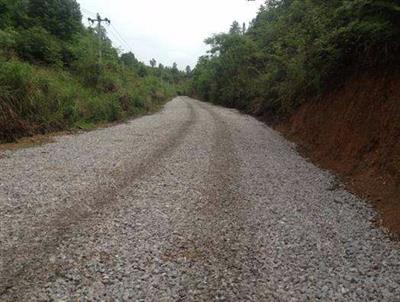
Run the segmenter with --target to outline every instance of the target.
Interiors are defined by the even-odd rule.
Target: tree
[[[150,64],[152,68],[155,68],[156,64],[157,66],[157,62],[154,58],[150,60]]]
[[[55,40],[53,36],[42,27],[35,27],[25,30],[21,30],[17,38],[17,50],[19,57],[28,61],[33,62],[39,62],[49,64],[61,64],[61,47],[57,40]]]
[[[185,69],[186,71],[186,75],[189,76],[191,75],[192,71],[190,66],[189,65],[185,67],[187,68]]]
[[[0,0],[0,140],[12,140],[22,135],[58,129],[60,130],[91,123],[113,121],[146,112],[162,101],[176,94],[176,89],[184,86],[179,82],[175,83],[171,69],[153,69],[138,60],[132,52],[120,54],[113,46],[104,27],[86,28],[80,23],[82,17],[77,0]],[[102,65],[98,64],[99,46],[102,53]],[[156,62],[153,58],[151,66],[156,67]],[[183,79],[179,73],[177,79]]]
[[[145,64],[140,62],[138,67],[138,71],[137,71],[139,76],[143,78],[147,76],[148,76],[148,67],[145,66]]]
[[[27,14],[31,21],[32,25],[40,26],[47,30],[47,31],[61,39],[69,39],[76,33],[80,32],[82,29],[82,16],[79,4],[74,0],[31,0],[28,1]]]
[[[232,34],[240,34],[242,33],[242,29],[237,21],[234,21],[231,26],[230,29],[229,33]]]
[[[15,27],[22,27],[27,28],[29,25],[28,18],[26,14],[26,8],[27,4],[25,1],[5,0],[0,0],[0,28]]]
[[[280,115],[292,112],[301,101],[320,94],[336,80],[342,78],[340,72],[352,68],[359,71],[360,66],[377,67],[400,62],[400,7],[395,0],[361,0],[353,1],[331,0],[318,1],[312,0],[299,1],[291,0],[267,0],[248,28],[239,26],[238,22],[234,22],[227,33],[213,35],[205,41],[210,47],[208,54],[200,59],[193,73],[193,90],[201,97],[206,100],[262,114],[266,112]]]
[[[121,55],[121,60],[124,65],[131,68],[136,68],[139,63],[139,62],[135,56],[132,52],[128,52]]]

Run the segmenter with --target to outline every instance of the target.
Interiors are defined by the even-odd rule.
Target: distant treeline
[[[0,141],[12,140],[20,136],[74,127],[83,128],[89,127],[95,123],[115,121],[152,110],[158,106],[168,98],[176,94],[185,79],[186,74],[178,70],[176,63],[173,67],[155,66],[156,60],[151,60],[152,68],[137,60],[132,52],[121,54],[112,45],[106,34],[106,29],[102,27],[98,33],[96,28],[85,28],[82,24],[82,14],[76,0],[0,0]],[[99,34],[101,38],[102,61],[99,65]]]
[[[345,78],[351,72],[368,69],[399,66],[400,56],[400,1],[394,0],[268,0],[248,28],[235,22],[228,33],[216,34],[205,41],[211,48],[208,54],[200,58],[192,79],[192,93],[207,101],[238,108],[251,113],[277,118],[292,112],[302,101],[319,95]]]

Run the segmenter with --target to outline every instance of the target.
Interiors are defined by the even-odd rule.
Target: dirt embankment
[[[351,78],[341,87],[324,96],[322,99],[306,103],[288,120],[276,128],[298,144],[310,158],[322,167],[332,170],[342,177],[348,185],[349,189],[370,200],[382,215],[378,223],[386,227],[400,238],[400,73],[381,73],[358,75]]]

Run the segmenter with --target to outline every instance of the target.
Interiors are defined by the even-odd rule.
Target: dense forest
[[[176,93],[185,78],[186,74],[178,70],[176,63],[172,67],[156,66],[156,60],[151,60],[150,67],[138,61],[133,53],[122,53],[113,47],[104,27],[87,28],[83,26],[80,5],[74,0],[0,0],[0,141],[12,141],[20,136],[72,128],[86,128],[98,123],[115,121],[153,110]],[[102,59],[100,64],[99,57],[99,46],[102,51]]]
[[[350,74],[359,71],[399,66],[400,56],[400,5],[398,1],[391,0],[268,0],[248,28],[234,21],[228,33],[215,34],[205,41],[210,47],[209,53],[200,58],[192,79],[192,94],[204,100],[243,110],[258,115],[264,115],[273,120],[291,113],[305,100],[315,98],[340,83]]]

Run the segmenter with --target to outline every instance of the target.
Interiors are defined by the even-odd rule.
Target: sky
[[[110,18],[112,26],[106,26],[109,36],[113,42],[114,46],[125,52],[132,51],[138,59],[147,64],[154,57],[158,62],[170,67],[175,61],[182,70],[188,65],[195,67],[197,59],[207,51],[207,47],[204,43],[205,39],[215,33],[226,32],[235,19],[241,24],[250,22],[255,16],[260,7],[266,0],[249,1],[245,0],[76,0],[81,5],[84,21],[89,17],[94,18],[97,12],[104,18]]]

